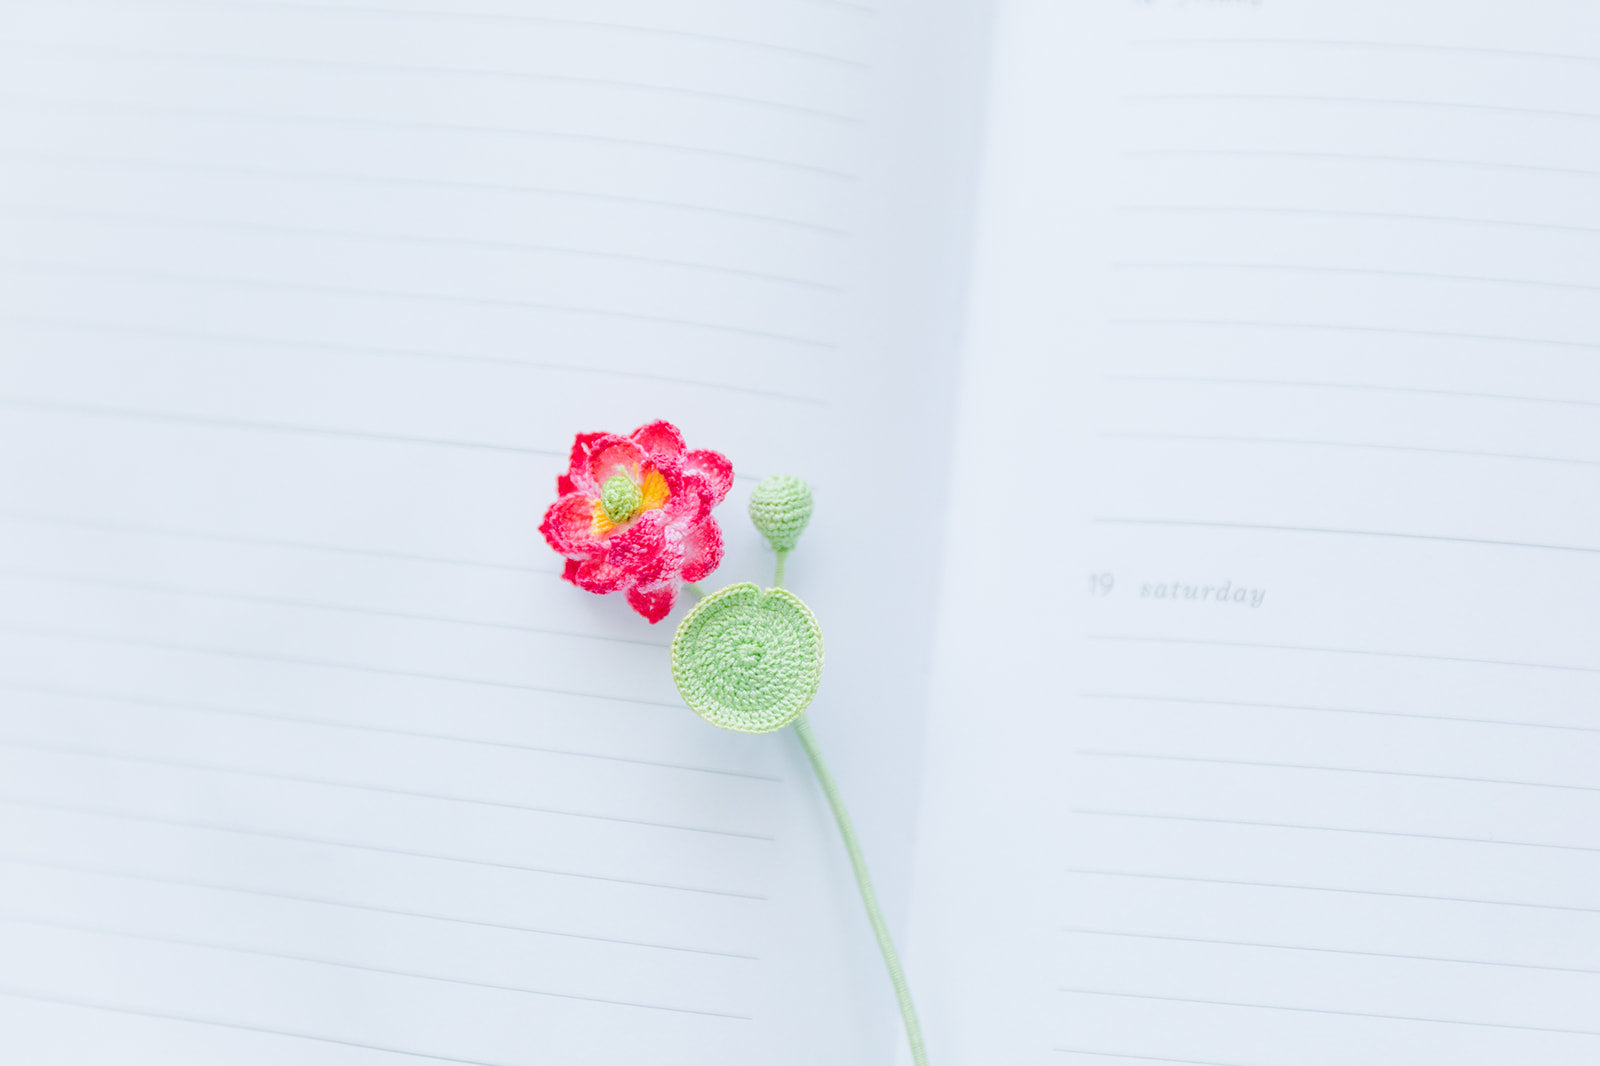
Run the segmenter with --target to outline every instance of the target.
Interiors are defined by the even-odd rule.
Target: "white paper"
[[[929,1041],[956,1062],[1285,1064],[1591,1062],[1600,1051],[1600,735],[1596,608],[1600,584],[1600,380],[1595,322],[1600,25],[1587,5],[1301,4],[1255,3],[1002,4],[943,617],[913,969],[936,1004]]]
[[[957,39],[950,14],[882,43],[890,15],[846,1],[609,3],[594,4],[14,3],[0,12],[0,374],[0,1026],[8,1060],[44,1062],[876,1062],[890,1052],[892,1009],[841,848],[792,738],[724,735],[688,714],[671,688],[662,627],[563,584],[537,529],[574,433],[672,418],[697,446],[726,451],[741,475],[723,514],[729,557],[714,582],[768,579],[772,559],[741,513],[755,477],[790,470],[814,481],[820,512],[788,575],[828,627],[829,681],[813,712],[868,839],[895,925],[904,924],[922,689],[931,618],[952,349],[960,194],[971,151],[898,119]],[[910,478],[915,494],[891,559],[860,548],[889,480]],[[895,175],[945,173],[905,205]],[[907,386],[908,366],[943,372]]]

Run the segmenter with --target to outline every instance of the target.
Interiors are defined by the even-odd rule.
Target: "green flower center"
[[[642,506],[643,496],[640,487],[627,475],[618,473],[612,476],[603,484],[601,496],[601,507],[606,519],[614,525],[620,525],[629,521],[637,515]]]

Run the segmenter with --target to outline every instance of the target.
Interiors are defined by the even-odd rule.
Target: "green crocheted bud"
[[[767,733],[793,723],[812,701],[819,683],[823,660],[822,634],[814,616],[800,599],[783,588],[763,589],[750,582],[728,586],[702,599],[681,622],[671,644],[672,675],[682,698],[697,715],[719,727],[743,733]]]
[[[614,525],[624,524],[636,516],[643,503],[643,495],[639,486],[627,475],[619,473],[608,479],[602,487],[601,502],[602,510],[607,520]]]
[[[814,508],[814,501],[808,485],[801,479],[787,475],[769,475],[760,482],[753,491],[749,504],[749,514],[754,524],[776,551],[785,552],[792,550],[808,524]]]

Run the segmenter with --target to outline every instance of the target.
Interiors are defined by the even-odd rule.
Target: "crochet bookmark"
[[[675,631],[670,650],[671,671],[681,697],[698,716],[717,727],[753,735],[793,727],[837,822],[879,950],[887,966],[916,1066],[927,1066],[922,1035],[904,972],[876,897],[860,845],[840,793],[804,714],[818,689],[823,663],[823,637],[813,612],[783,584],[786,557],[810,521],[814,499],[804,480],[784,475],[768,476],[753,490],[749,517],[777,554],[773,588],[740,582],[704,595],[696,583],[714,571],[723,556],[722,534],[711,512],[732,485],[732,465],[718,452],[688,450],[676,426],[657,420],[627,435],[579,434],[573,445],[568,472],[558,478],[559,499],[549,508],[540,528],[552,548],[567,558],[563,578],[594,593],[623,592],[631,606],[653,624],[668,615],[683,587],[700,598]]]

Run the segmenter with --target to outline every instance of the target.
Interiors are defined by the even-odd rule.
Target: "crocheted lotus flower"
[[[682,584],[702,580],[717,567],[723,555],[723,536],[711,512],[731,488],[733,473],[731,463],[718,452],[688,449],[678,428],[664,421],[654,421],[625,436],[601,433],[578,434],[572,447],[569,471],[557,479],[559,498],[547,511],[539,528],[552,548],[567,558],[562,578],[596,594],[624,591],[628,604],[653,624],[670,613]]]

